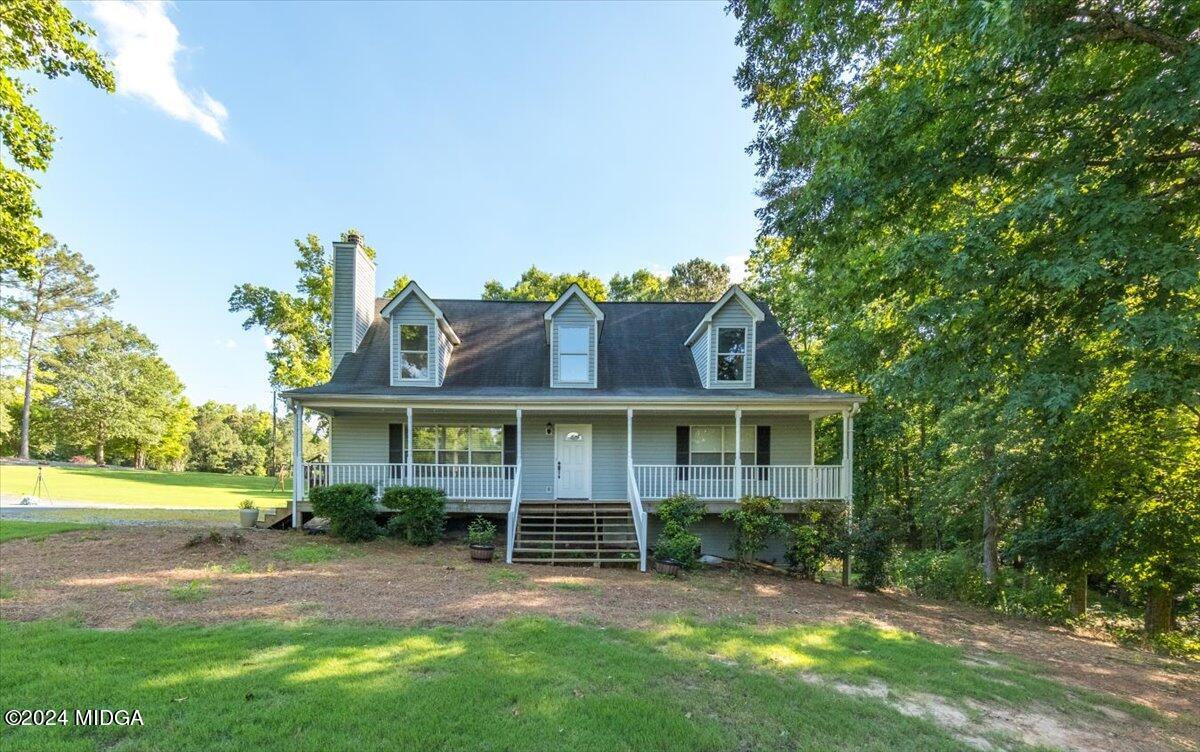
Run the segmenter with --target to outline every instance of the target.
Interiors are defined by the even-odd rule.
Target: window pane
[[[693,426],[690,433],[691,449],[692,453],[707,452],[713,452],[720,453],[722,449],[722,428],[715,426]]]
[[[423,352],[421,353],[401,353],[401,378],[406,379],[422,379],[427,378],[428,370],[428,354]]]
[[[503,443],[503,431],[501,427],[497,426],[471,427],[471,449],[476,450],[491,450],[498,451],[502,449]]]
[[[430,451],[418,450],[414,449],[413,454],[413,459],[414,463],[425,463],[430,464],[436,462],[436,452]]]
[[[428,327],[424,325],[401,324],[400,331],[401,350],[406,351],[427,351],[428,347]]]
[[[421,449],[436,449],[439,431],[439,428],[435,426],[414,426],[413,433],[413,440],[414,450]]]
[[[718,381],[742,381],[744,372],[744,355],[719,355],[717,359],[717,375]]]
[[[560,326],[558,330],[559,336],[559,352],[570,354],[588,354],[590,347],[590,328],[573,326]]]
[[[722,455],[719,453],[693,453],[691,456],[691,461],[693,465],[718,465],[722,464]]]
[[[500,452],[492,451],[471,451],[471,460],[473,464],[488,465],[500,465],[502,457]]]
[[[755,426],[743,425],[741,429],[741,450],[744,452],[756,450],[756,443],[757,431]],[[730,440],[732,441],[732,436],[733,430],[731,427],[730,434]],[[735,447],[731,444],[728,448],[732,449]]]
[[[440,451],[438,454],[440,463],[445,464],[469,464],[469,453],[466,451]]]
[[[561,354],[559,358],[559,380],[565,382],[585,382],[589,380],[587,355],[573,355]]]
[[[742,465],[752,465],[756,464],[756,456],[754,452],[749,452],[743,451],[742,456]]]
[[[746,330],[742,328],[719,328],[718,333],[718,353],[722,354],[731,353],[738,354],[745,353],[746,349]]]
[[[443,439],[442,448],[453,450],[464,450],[468,449],[469,427],[453,426],[448,426],[443,429]]]

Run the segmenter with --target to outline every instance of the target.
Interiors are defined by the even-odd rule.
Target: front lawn
[[[240,476],[215,473],[119,470],[84,466],[74,467],[45,466],[42,470],[47,491],[43,496],[43,500],[100,502],[106,504],[169,508],[235,509],[243,498],[251,498],[260,507],[285,507],[290,501],[290,489],[270,491],[276,480],[270,477]],[[0,465],[0,493],[10,497],[20,497],[31,493],[35,484],[38,467],[26,465]]]
[[[144,727],[3,728],[3,747],[26,750],[329,750],[333,749],[544,750],[958,750],[970,739],[1021,739],[1020,725],[1006,730],[987,714],[994,707],[1008,720],[1035,711],[1067,733],[1103,724],[1107,713],[1131,713],[1115,701],[1062,687],[1007,659],[982,661],[902,632],[864,626],[810,625],[783,628],[672,619],[642,630],[569,624],[528,616],[487,626],[400,629],[334,622],[236,623],[210,627],[145,625],[129,631],[100,631],[58,622],[0,623],[0,704],[5,708],[103,708],[141,711]]]
[[[51,535],[62,533],[97,528],[95,525],[61,522],[34,522],[2,519],[0,523],[0,542],[21,539],[41,540]]]

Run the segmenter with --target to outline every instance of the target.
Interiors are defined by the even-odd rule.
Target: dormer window
[[[747,329],[743,327],[726,327],[722,326],[717,328],[717,382],[741,382],[745,380],[747,345]]]
[[[580,326],[558,325],[558,381],[565,383],[586,383],[590,382],[589,369],[589,354],[591,347],[591,326]]]
[[[426,325],[406,324],[401,324],[399,328],[400,358],[400,380],[427,380],[429,376],[429,349],[430,327]]]

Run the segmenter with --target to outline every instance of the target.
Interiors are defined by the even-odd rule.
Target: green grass
[[[209,591],[209,587],[207,583],[199,580],[191,580],[185,585],[181,585],[170,588],[169,594],[172,599],[182,602],[198,602],[203,600],[208,597]]]
[[[62,533],[96,528],[96,525],[56,522],[34,522],[19,520],[5,520],[0,520],[0,542],[19,539],[41,540],[51,535]]]
[[[545,619],[517,619],[490,626],[397,629],[322,621],[195,626],[142,625],[130,631],[96,630],[60,622],[0,623],[0,645],[20,645],[20,651],[0,650],[0,707],[96,707],[140,709],[146,725],[131,727],[6,728],[0,747],[32,751],[119,749],[123,751],[238,749],[297,752],[337,749],[536,750],[591,749],[704,750],[959,750],[966,745],[932,722],[904,715],[881,698],[849,695],[812,681],[812,676],[850,683],[885,681],[896,692],[932,692],[961,708],[968,699],[1020,709],[1038,703],[1058,708],[1083,725],[1104,718],[1092,704],[1113,702],[1065,688],[1016,665],[964,666],[961,652],[901,633],[860,626],[761,628],[744,624],[703,625],[674,619],[643,631],[567,624]]]
[[[527,574],[515,570],[504,568],[493,568],[488,571],[487,576],[488,582],[492,584],[511,583],[522,583],[529,579]]]
[[[279,560],[299,564],[311,564],[320,563],[348,556],[357,556],[362,555],[362,551],[347,545],[335,545],[324,543],[300,543],[289,545],[275,551],[273,557]]]
[[[598,585],[570,582],[558,582],[550,584],[552,588],[566,591],[583,592],[590,592],[594,594],[598,594],[602,592],[602,588]]]
[[[47,489],[43,496],[55,501],[87,501],[118,505],[220,509],[236,509],[243,498],[250,498],[260,507],[284,507],[290,502],[290,490],[271,492],[274,478],[229,475],[215,473],[118,470],[87,467],[48,467],[43,467],[43,476]],[[14,465],[0,465],[0,488],[5,496],[19,497],[32,493],[38,470],[36,466]]]

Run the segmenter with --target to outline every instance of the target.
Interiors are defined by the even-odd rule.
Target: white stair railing
[[[506,553],[506,563],[511,564],[513,559],[513,552],[518,522],[521,492],[521,463],[517,463],[515,472],[513,487],[510,499],[510,505],[507,518]]]
[[[628,464],[627,484],[628,494],[631,507],[631,512],[639,547],[639,571],[646,571],[647,567],[648,533],[648,517],[643,507],[635,472],[635,467],[631,460]]]

